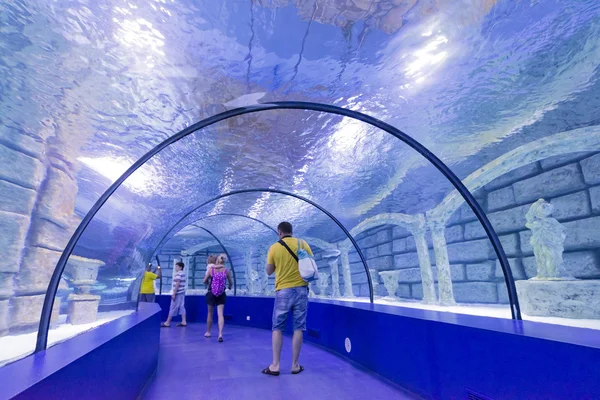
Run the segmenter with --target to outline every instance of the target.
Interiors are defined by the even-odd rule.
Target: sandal
[[[180,327],[185,327],[188,325],[186,324],[179,323],[175,326]]]
[[[163,328],[167,328],[171,326],[164,323],[161,323],[161,327]]]
[[[205,333],[204,337],[206,338],[210,338],[211,336],[211,334],[207,332],[208,333]]]
[[[223,338],[221,337],[219,337],[218,340],[218,342],[223,342]]]
[[[293,374],[298,374],[304,371],[304,367],[301,365],[300,365],[298,370],[290,372]]]
[[[271,371],[269,366],[261,371],[262,373],[262,374],[274,376],[279,376],[280,374],[280,372],[278,371]]]

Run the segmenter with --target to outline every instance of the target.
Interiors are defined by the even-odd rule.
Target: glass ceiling
[[[107,187],[131,164],[158,143],[195,122],[224,110],[252,103],[285,100],[315,101],[348,108],[380,118],[419,140],[463,178],[499,156],[526,143],[571,129],[597,124],[598,62],[600,55],[600,4],[596,1],[509,0],[299,1],[78,1],[0,1],[0,117],[4,139],[30,141],[34,137],[50,138],[57,158],[75,172],[78,188],[75,212],[82,217]],[[366,218],[384,212],[423,213],[439,204],[452,188],[421,156],[396,139],[376,129],[350,119],[307,111],[271,111],[234,118],[204,129],[167,148],[129,178],[100,211],[80,241],[77,254],[101,258],[104,252],[136,248],[148,258],[169,231],[170,236],[204,216],[222,213],[249,215],[275,227],[281,219],[291,219],[307,234],[330,241],[344,239],[340,230],[322,213],[296,199],[265,193],[233,196],[208,204],[181,221],[182,217],[207,200],[231,190],[264,187],[282,189],[305,196],[325,207],[350,229]],[[253,221],[224,216],[198,225],[215,229],[223,241],[273,240],[268,229]],[[206,235],[188,227],[182,235]]]

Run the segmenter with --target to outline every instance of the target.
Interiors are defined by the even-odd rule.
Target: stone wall
[[[3,262],[0,266],[0,335],[13,331],[35,330],[38,324],[45,295],[49,281],[62,250],[67,243],[79,221],[74,214],[75,198],[78,190],[74,175],[74,167],[68,160],[74,159],[73,151],[78,151],[77,145],[63,146],[67,135],[56,130],[52,121],[46,119],[38,130],[25,132],[6,126],[0,127],[0,157],[3,167],[0,171],[0,245],[4,249]]]
[[[500,237],[515,279],[528,279],[536,275],[535,261],[530,243],[530,231],[525,228],[525,215],[531,205],[541,197],[549,201],[555,206],[554,216],[567,228],[564,258],[565,267],[575,277],[581,279],[600,278],[600,192],[600,154],[575,153],[559,157],[554,157],[522,167],[496,179],[475,194]],[[472,303],[508,303],[507,293],[503,275],[490,242],[487,238],[481,225],[468,207],[464,204],[452,216],[445,231],[455,298],[457,302]],[[422,289],[418,258],[414,239],[407,230],[400,227],[384,226],[361,233],[356,239],[368,261],[369,268],[378,271],[398,269],[400,283],[396,293],[398,297],[409,299],[422,299]],[[353,250],[350,255],[353,289],[355,295],[368,297],[367,277],[357,253]],[[427,237],[435,279],[437,274],[430,232]],[[376,282],[376,295],[388,295],[379,277]],[[320,271],[329,272],[329,266],[323,261],[318,261]],[[340,286],[344,286],[340,267]]]

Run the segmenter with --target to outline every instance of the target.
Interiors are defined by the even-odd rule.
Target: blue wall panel
[[[160,336],[160,313],[158,307],[152,304],[143,304],[137,313],[118,319],[52,347],[45,351],[25,358],[0,369],[0,399],[42,399],[46,400],[59,399],[134,399],[139,395],[156,370],[158,359]]]
[[[597,331],[524,321],[516,321],[356,303],[314,301],[309,304],[306,340],[318,344],[354,361],[410,391],[427,399],[467,399],[467,388],[495,400],[506,399],[600,399],[600,336]],[[231,317],[228,323],[267,329],[271,328],[272,298],[229,297],[224,314]],[[206,317],[204,297],[188,296],[186,301],[203,323]],[[159,300],[164,312],[168,310],[169,296],[161,296]],[[352,345],[351,353],[347,353],[344,344],[345,338],[350,338]]]

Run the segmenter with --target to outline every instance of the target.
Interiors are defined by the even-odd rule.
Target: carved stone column
[[[251,273],[252,269],[252,252],[249,250],[247,250],[244,255],[245,267],[245,280],[246,284],[247,294],[250,295],[254,294],[254,291],[252,277]]]
[[[317,281],[319,289],[319,297],[325,298],[328,297],[326,293],[326,291],[329,285],[328,284],[329,274],[325,273],[321,273],[319,277],[319,280]]]
[[[343,297],[350,298],[354,297],[352,285],[352,281],[351,274],[349,258],[349,253],[348,249],[340,248],[340,256],[342,268],[342,272],[344,284],[344,293]]]
[[[437,221],[432,221],[429,223],[432,233],[432,239],[436,260],[436,264],[438,276],[438,284],[440,303],[442,305],[455,305],[456,303],[454,298],[447,246],[445,238],[445,225]]]
[[[422,302],[425,304],[433,304],[437,302],[432,270],[427,242],[425,236],[426,229],[423,227],[412,230],[412,233],[416,244],[416,248],[418,256],[421,275],[423,294]]]
[[[335,298],[336,297],[341,297],[340,291],[339,280],[339,276],[338,259],[337,257],[335,258],[330,260],[328,263],[330,267],[331,278],[332,284],[332,292],[331,296]]]

